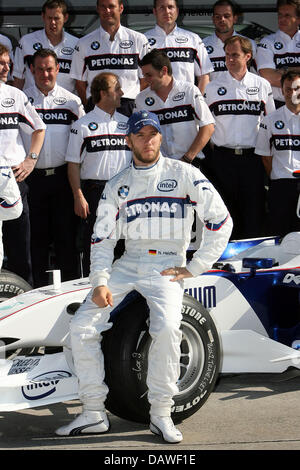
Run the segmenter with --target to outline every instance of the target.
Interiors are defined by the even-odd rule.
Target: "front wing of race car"
[[[56,354],[51,354],[28,356],[18,356],[11,360],[0,360],[0,411],[13,411],[21,409],[31,408],[43,405],[66,401],[78,398],[78,383],[77,378],[70,366],[64,353],[58,353]]]

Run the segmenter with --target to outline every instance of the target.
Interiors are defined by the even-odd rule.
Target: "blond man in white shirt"
[[[90,266],[90,256],[91,238],[96,217],[97,206],[106,182],[131,163],[131,152],[126,143],[127,117],[117,112],[123,92],[117,75],[109,72],[100,74],[93,79],[91,86],[92,99],[95,105],[94,109],[72,125],[66,156],[69,178],[73,193],[75,214],[82,219],[83,231],[83,275],[88,277]]]

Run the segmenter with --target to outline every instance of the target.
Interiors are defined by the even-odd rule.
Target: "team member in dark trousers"
[[[213,65],[214,71],[210,73],[209,77],[211,81],[217,78],[221,78],[223,73],[227,70],[225,57],[224,44],[225,40],[239,33],[235,32],[235,25],[238,20],[239,6],[230,0],[217,0],[213,6],[212,21],[214,25],[215,31],[212,35],[203,38],[203,42],[205,46],[210,60]],[[210,145],[207,145],[204,150],[205,158],[202,164],[203,170],[208,177],[214,182],[214,173],[211,167],[211,149]],[[256,45],[255,41],[251,39],[252,51],[252,62],[248,64],[249,70],[255,72],[256,66],[255,68]]]
[[[81,119],[74,123],[71,129],[70,138],[66,158],[69,169],[69,178],[74,197],[74,213],[84,220],[83,241],[83,275],[88,276],[90,268],[90,254],[91,238],[96,217],[96,212],[99,200],[106,182],[130,163],[131,159],[131,153],[126,143],[125,137],[127,126],[127,118],[115,111],[120,105],[120,101],[123,94],[117,75],[110,73],[102,73],[95,77],[92,83],[91,90],[93,100],[95,107]]]
[[[264,114],[271,112],[275,109],[271,87],[268,81],[257,75],[248,72],[247,65],[252,56],[251,42],[246,38],[237,35],[225,40],[226,64],[228,71],[223,73],[222,78],[218,78],[209,83],[206,88],[206,101],[216,121],[215,131],[211,139],[213,147],[211,168],[214,172],[214,182],[225,202],[234,221],[233,238],[248,238],[262,235],[265,210],[264,167],[261,160],[254,152],[259,126]]]
[[[292,175],[293,171],[300,169],[300,72],[300,71],[286,71],[281,78],[282,90],[285,101],[285,105],[269,115],[264,119],[260,127],[255,152],[263,157],[263,162],[270,179],[270,185],[268,195],[268,233],[274,235],[279,235],[283,236],[292,231],[300,231],[300,219],[296,213],[299,195],[298,182]]]
[[[33,107],[31,105],[26,95],[19,90],[6,84],[8,74],[10,67],[9,49],[0,44],[0,119],[1,123],[0,132],[0,150],[2,158],[5,162],[5,166],[12,167],[16,179],[18,183],[22,198],[23,206],[23,210],[21,216],[14,220],[5,221],[3,224],[3,241],[6,258],[5,267],[11,271],[19,275],[28,282],[32,283],[31,263],[30,252],[30,228],[27,195],[28,190],[26,180],[28,176],[35,167],[36,161],[44,140],[45,126]],[[28,151],[26,154],[21,135],[21,130],[28,132]]]
[[[52,266],[49,262],[50,245],[53,241],[55,257],[55,268],[60,269],[64,281],[79,277],[79,256],[76,252],[76,228],[77,220],[73,211],[73,198],[67,175],[67,166],[64,160],[72,123],[85,114],[80,98],[56,84],[59,67],[55,52],[49,49],[41,49],[34,54],[31,68],[36,84],[24,91],[47,126],[44,144],[35,168],[28,180],[29,190],[29,202],[31,226],[31,248],[34,282],[34,286],[37,287],[49,284],[48,274],[46,271]]]

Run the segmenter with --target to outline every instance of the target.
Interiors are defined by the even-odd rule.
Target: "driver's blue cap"
[[[131,133],[135,134],[139,132],[144,126],[150,125],[157,129],[158,133],[162,133],[160,123],[158,118],[156,114],[149,112],[145,110],[140,110],[142,111],[135,112],[131,115],[127,123],[128,126],[127,131],[127,135],[131,134]]]

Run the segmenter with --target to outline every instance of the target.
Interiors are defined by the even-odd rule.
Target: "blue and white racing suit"
[[[90,279],[92,286],[108,285],[113,295],[114,307],[118,305],[127,293],[135,289],[146,298],[150,311],[150,334],[153,340],[149,351],[147,383],[148,387],[148,399],[151,405],[150,414],[169,416],[173,402],[172,398],[178,391],[176,383],[179,375],[181,333],[180,328],[183,291],[183,282],[170,282],[171,276],[162,276],[160,271],[173,267],[186,266],[186,250],[189,245],[194,209],[204,224],[202,244],[187,267],[194,277],[211,268],[212,264],[220,257],[226,246],[232,230],[231,218],[221,198],[211,184],[198,169],[185,163],[160,156],[159,160],[152,167],[137,167],[133,164],[107,182],[99,206],[92,242]],[[101,333],[111,327],[110,318],[111,307],[99,308],[92,300],[92,290],[77,312],[71,323],[71,337],[75,368],[79,379],[79,395],[86,409],[95,410],[103,409],[108,389],[104,381],[104,362],[100,344]],[[114,249],[117,239],[125,237],[125,252],[121,258],[113,263]]]

